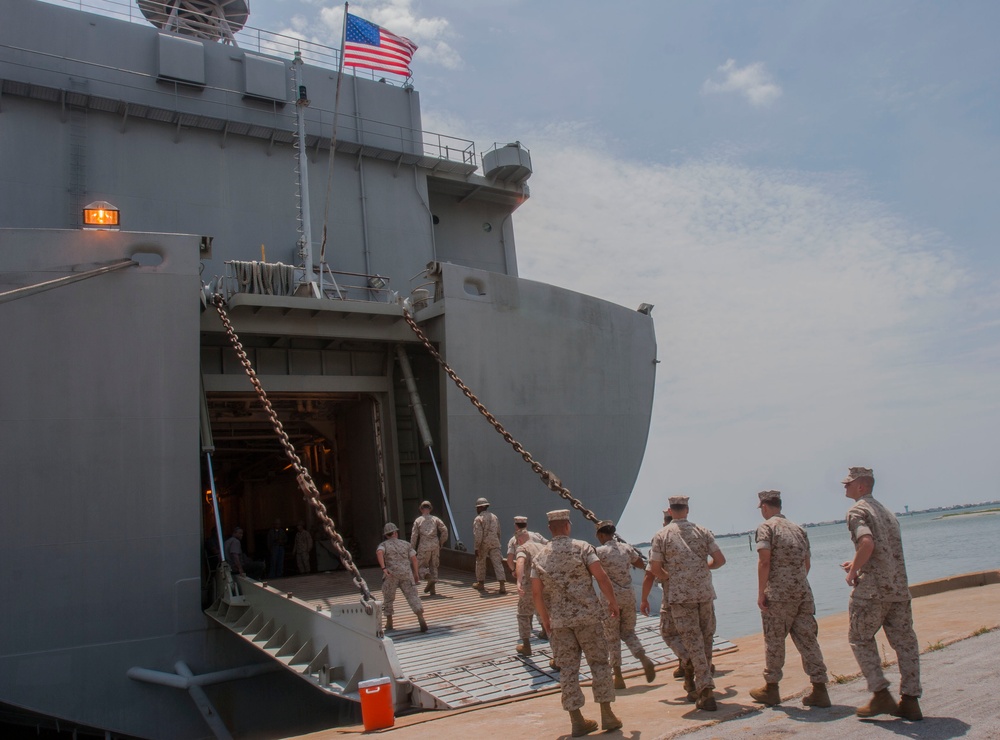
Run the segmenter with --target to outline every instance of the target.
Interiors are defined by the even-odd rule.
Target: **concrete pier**
[[[612,733],[594,733],[594,737],[665,738],[701,731],[693,737],[768,737],[804,734],[803,738],[869,732],[871,723],[854,718],[853,708],[867,699],[865,687],[847,640],[847,612],[820,619],[820,641],[832,679],[830,689],[835,706],[827,710],[804,710],[800,698],[810,686],[789,640],[784,678],[781,683],[782,705],[770,710],[753,703],[748,690],[762,684],[763,640],[759,634],[732,640],[739,650],[716,658],[717,713],[702,712],[686,701],[680,681],[672,678],[670,668],[661,669],[651,685],[638,675],[627,677],[628,689],[618,692],[614,707],[625,727]],[[954,694],[957,680],[948,674],[952,645],[982,630],[1000,627],[1000,584],[995,570],[981,576],[959,576],[934,582],[933,588],[916,588],[917,593],[928,593],[913,599],[914,622],[923,656],[925,722],[912,726],[920,735],[901,730],[908,737],[955,737],[943,726],[944,735],[934,733],[935,722],[962,723],[962,737],[1000,738],[1000,720],[992,709],[983,717],[977,716],[968,702],[952,707],[939,707],[944,695]],[[397,718],[395,727],[382,732],[395,739],[486,736],[500,732],[535,738],[568,737],[569,723],[556,690],[541,695],[463,710],[428,712]],[[1000,685],[1000,662],[996,657],[997,631],[954,647],[967,653],[960,662],[964,676],[972,670],[979,685]],[[361,726],[333,729],[307,736],[316,740],[363,732]],[[759,731],[741,726],[753,714],[768,725]],[[588,701],[584,716],[600,718],[588,689],[584,689]],[[881,633],[877,638],[889,660],[895,657]],[[898,676],[891,667],[886,674],[894,681],[893,694],[898,695]],[[978,650],[975,640],[991,643]],[[904,725],[903,719],[887,718],[889,722]]]

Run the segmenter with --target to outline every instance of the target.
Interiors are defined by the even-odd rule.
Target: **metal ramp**
[[[359,702],[358,683],[362,680],[387,676],[394,678],[396,706],[410,706],[410,687],[404,676],[391,640],[381,636],[381,609],[377,606],[368,614],[349,579],[344,580],[354,597],[343,595],[335,605],[317,606],[295,598],[293,594],[241,576],[234,576],[229,586],[220,571],[216,581],[221,595],[206,611],[206,615],[264,653],[290,671],[323,691]]]
[[[559,673],[549,668],[551,652],[547,641],[532,640],[533,654],[529,659],[518,656],[513,649],[519,641],[516,620],[516,594],[511,591],[505,596],[497,595],[496,583],[487,583],[487,594],[481,594],[472,588],[473,574],[442,567],[435,597],[421,596],[430,630],[420,634],[416,619],[401,594],[397,595],[394,619],[397,629],[389,633],[402,673],[411,688],[410,700],[414,706],[429,709],[452,709],[528,695],[558,687]],[[271,584],[286,589],[314,608],[328,609],[356,599],[347,573],[337,572],[284,578]],[[660,667],[674,666],[678,661],[658,634],[658,618],[639,616],[637,633],[649,657]],[[641,666],[623,645],[623,674],[641,674]],[[734,644],[716,637],[715,653],[736,650]],[[371,586],[380,583],[380,572],[374,568],[362,572]],[[581,667],[581,679],[590,680],[590,673],[585,661]],[[382,594],[372,589],[378,599]]]

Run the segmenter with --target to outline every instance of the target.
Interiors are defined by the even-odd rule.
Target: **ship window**
[[[434,225],[438,225],[440,223],[440,219],[437,215],[433,215],[432,217],[432,221]]]

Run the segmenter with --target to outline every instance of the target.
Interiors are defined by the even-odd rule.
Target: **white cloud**
[[[583,128],[565,125],[523,136],[533,155],[532,198],[518,211],[516,226],[520,275],[589,293],[628,306],[653,302],[660,360],[652,426],[642,474],[621,526],[636,540],[649,538],[641,528],[669,490],[712,500],[711,511],[700,510],[698,519],[725,532],[755,523],[742,499],[767,486],[814,497],[794,515],[807,522],[843,515],[842,491],[835,485],[848,465],[872,464],[904,481],[908,505],[934,505],[957,468],[975,501],[984,481],[997,479],[988,441],[996,437],[1000,395],[992,368],[1000,308],[956,260],[942,236],[904,223],[849,175],[815,175],[749,168],[733,161],[692,160],[673,167],[614,159]],[[969,351],[960,356],[942,348],[961,333]],[[947,458],[948,465],[921,470],[921,458]]]
[[[767,107],[782,95],[782,88],[775,83],[762,62],[751,63],[742,68],[737,67],[735,60],[730,59],[716,70],[722,75],[722,81],[706,80],[702,85],[702,94],[725,93],[737,93],[743,95],[754,107]]]

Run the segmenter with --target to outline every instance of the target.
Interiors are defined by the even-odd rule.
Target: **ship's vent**
[[[503,146],[494,145],[494,148],[483,155],[483,169],[486,177],[502,181],[514,183],[521,183],[527,180],[532,174],[530,152],[517,141]]]
[[[161,33],[159,37],[158,50],[158,79],[174,82],[180,82],[200,87],[205,85],[206,80],[205,63],[205,51],[202,42],[173,35]]]

